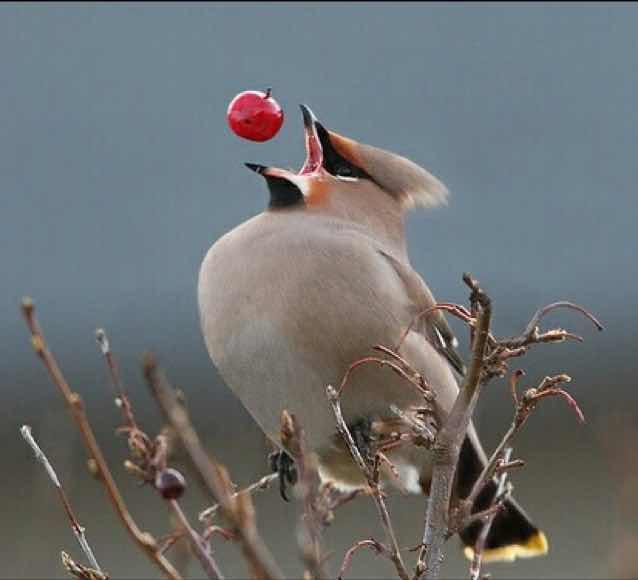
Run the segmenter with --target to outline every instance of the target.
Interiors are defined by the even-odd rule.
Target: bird
[[[218,238],[206,253],[199,271],[197,295],[201,328],[209,355],[221,376],[273,444],[279,448],[280,468],[285,471],[291,460],[279,439],[282,410],[293,413],[302,424],[309,447],[317,455],[321,479],[347,490],[365,486],[365,479],[340,436],[326,393],[326,385],[338,385],[353,362],[375,353],[374,345],[397,345],[403,336],[399,353],[425,380],[435,395],[437,412],[444,418],[454,403],[465,368],[455,337],[441,310],[415,320],[416,315],[437,303],[430,289],[410,263],[405,236],[405,214],[412,208],[446,204],[449,192],[444,184],[427,170],[404,156],[351,139],[324,127],[307,105],[301,105],[306,158],[299,172],[250,162],[245,165],[264,178],[270,194],[267,208]],[[423,397],[391,369],[362,364],[351,376],[341,398],[344,419],[362,448],[383,428],[398,423],[393,408],[408,413],[423,407]],[[545,554],[548,550],[547,538],[513,498],[508,498],[502,511],[495,517],[483,553],[483,561],[511,560]],[[432,469],[431,453],[418,446],[402,446],[387,453],[396,470],[383,470],[381,484],[417,494],[428,494]],[[474,426],[470,426],[460,454],[454,491],[458,498],[467,496],[487,460]],[[469,559],[483,523],[476,522],[459,533]],[[496,493],[496,482],[491,480],[473,505],[474,513],[491,505]]]

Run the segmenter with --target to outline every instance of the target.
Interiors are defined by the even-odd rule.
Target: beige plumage
[[[223,378],[271,440],[277,444],[282,408],[296,414],[304,427],[309,443],[319,456],[322,476],[347,487],[363,484],[362,478],[336,431],[334,418],[325,395],[326,384],[338,385],[350,364],[371,353],[374,344],[395,345],[416,314],[435,303],[431,291],[410,265],[406,249],[403,220],[405,210],[415,205],[432,206],[443,202],[448,194],[444,185],[425,170],[403,157],[347,139],[323,128],[308,109],[303,107],[308,157],[300,173],[251,165],[266,178],[271,192],[271,207],[221,237],[209,250],[201,266],[198,293],[202,327],[208,351]],[[434,389],[440,415],[450,410],[459,388],[452,368],[462,371],[462,363],[455,351],[455,340],[441,312],[423,319],[407,335],[400,352]],[[393,405],[408,411],[424,403],[420,395],[389,369],[367,366],[355,371],[341,402],[348,423],[397,421],[389,406]],[[417,494],[428,488],[430,473],[429,453],[420,448],[404,446],[390,455],[401,476],[400,486]],[[509,510],[527,526],[519,539],[494,542],[492,548],[511,548],[504,558],[546,551],[546,542],[514,503]],[[485,459],[473,426],[464,452],[468,482]],[[459,466],[459,486],[465,476]],[[386,483],[395,481],[386,473]],[[532,538],[543,545],[529,544]]]

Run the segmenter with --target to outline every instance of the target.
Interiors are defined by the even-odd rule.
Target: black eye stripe
[[[316,122],[317,132],[322,146],[323,154],[323,167],[329,173],[336,176],[364,178],[365,179],[371,179],[371,177],[363,170],[351,163],[337,152],[334,148],[330,140],[328,133],[323,126]]]

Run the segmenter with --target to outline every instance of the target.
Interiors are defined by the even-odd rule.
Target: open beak
[[[260,175],[267,177],[272,177],[286,179],[290,181],[295,182],[295,178],[299,175],[291,171],[274,167],[251,163],[246,162],[245,166]]]
[[[323,151],[317,128],[317,120],[311,109],[303,103],[300,107],[303,115],[306,155],[306,159],[303,166],[299,172],[300,176],[317,172],[322,169],[323,161]]]
[[[305,174],[298,173],[280,168],[251,163],[245,163],[245,166],[265,178],[271,191],[271,197],[280,193],[274,191],[283,180],[295,186],[301,195],[306,195],[310,189],[310,177]]]
[[[300,107],[303,115],[304,131],[304,137],[306,152],[306,158],[302,167],[298,173],[274,167],[251,163],[245,163],[246,167],[265,177],[275,177],[287,179],[295,183],[299,177],[321,172],[323,165],[323,150],[318,133],[317,126],[318,122],[312,110],[303,103]]]
[[[298,172],[254,163],[245,163],[246,167],[265,178],[271,191],[271,197],[281,197],[281,180],[291,183],[305,196],[309,195],[314,180],[327,172],[323,167],[324,158],[322,145],[318,130],[321,126],[310,108],[302,104],[300,106],[303,116],[305,149],[306,147],[306,158],[302,167]],[[285,205],[290,199],[286,197]]]

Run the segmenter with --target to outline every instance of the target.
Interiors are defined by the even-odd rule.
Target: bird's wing
[[[437,303],[434,296],[422,278],[412,268],[383,249],[378,249],[379,253],[390,263],[405,286],[407,296],[411,300],[414,309],[413,316],[418,317],[415,321],[414,329],[424,335],[427,339],[447,360],[459,374],[464,375],[466,370],[465,365],[457,350],[458,342],[451,329],[444,314],[441,310],[435,310],[425,316],[417,316]]]

